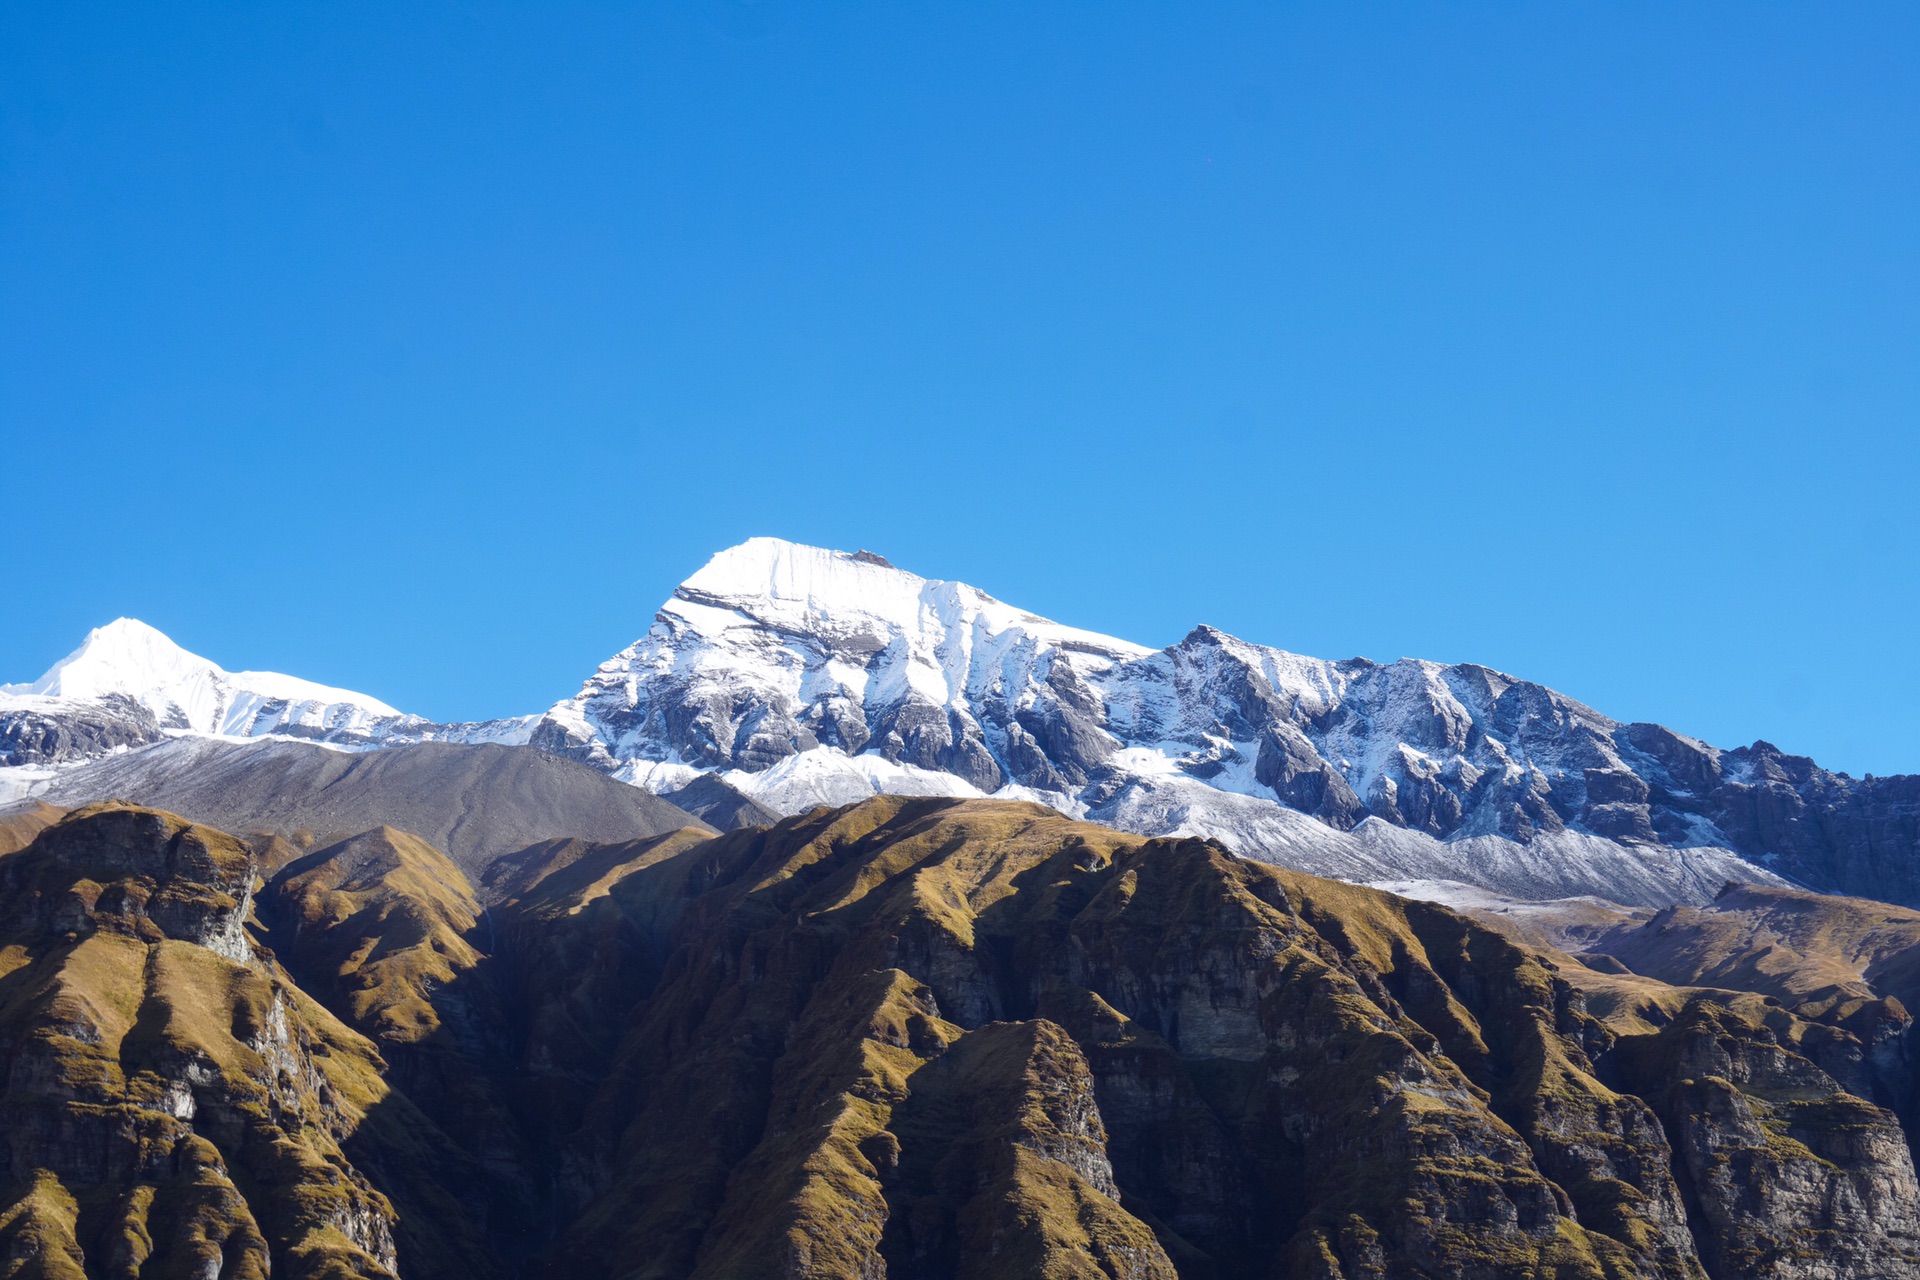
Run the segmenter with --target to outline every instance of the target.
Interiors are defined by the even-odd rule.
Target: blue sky
[[[1312,655],[1472,659],[1551,684],[1620,718],[1657,720],[1727,745],[1762,737],[1855,773],[1920,771],[1916,484],[1920,459],[1920,8],[1909,4],[271,5],[102,7],[40,3],[0,9],[0,450],[15,601],[0,632],[0,679],[31,679],[100,622],[129,613],[227,666],[289,670],[448,719],[541,709],[641,631],[671,588],[718,548],[759,533],[882,554],[1076,624],[1163,644],[1200,622]]]

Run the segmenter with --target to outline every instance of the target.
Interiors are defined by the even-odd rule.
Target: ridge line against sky
[[[1653,720],[1727,747],[1762,738],[1852,774],[1918,771],[1920,372],[1920,8],[1868,2],[1834,12],[1707,2],[1676,12],[1462,5],[974,6],[963,12],[760,4],[658,7],[344,4],[322,8],[19,6],[0,14],[0,454],[15,495],[9,545],[24,606],[0,630],[0,679],[30,680],[112,616],[137,616],[226,667],[285,671],[447,721],[539,710],[644,630],[660,601],[714,551],[758,533],[880,554],[1076,626],[1160,646],[1200,623],[1300,654],[1479,662],[1549,686],[1622,720]]]
[[[192,656],[212,661],[217,666],[230,673],[272,674],[277,677],[293,677],[297,680],[314,684],[313,693],[317,695],[349,697],[364,700],[371,700],[377,704],[384,702],[370,691],[362,689],[349,689],[336,686],[329,686],[322,682],[311,682],[299,672],[280,671],[270,673],[259,667],[244,668],[221,662],[204,654],[195,654],[189,648],[187,652]],[[1070,620],[1048,617],[1044,614],[1025,609],[1016,602],[999,599],[999,603],[1010,606],[1036,621],[1048,623],[1069,630],[1085,630],[1074,627]],[[551,705],[563,701],[566,695],[561,695],[538,707],[533,707],[494,716],[462,718],[467,721],[473,721],[493,719],[506,719],[530,714],[536,716],[549,709]],[[869,556],[877,554],[867,549],[860,549],[856,552],[851,552],[844,549],[818,548],[809,548],[802,544],[794,544],[787,540],[762,538],[755,540],[782,542],[789,546],[798,546],[803,550],[826,550],[838,555],[851,556],[856,554]],[[942,585],[956,581],[935,576],[915,574],[909,566],[894,565],[888,560],[887,567],[904,571],[908,575],[917,577],[925,583],[936,586]],[[420,714],[407,708],[397,707],[385,707],[386,712],[390,714]],[[1745,743],[1714,742],[1709,745],[1725,748],[1749,745]],[[1523,673],[1511,672],[1503,672],[1503,674],[1523,680],[1529,679]],[[701,574],[690,574],[682,586],[690,586]],[[1130,643],[1130,637],[1105,636],[1106,639]],[[1147,646],[1148,651],[1152,651],[1156,648],[1163,650],[1172,647],[1175,641],[1163,646]],[[663,607],[671,602],[669,597],[677,595],[678,587],[663,599]],[[8,682],[0,681],[0,686],[11,683],[17,686],[24,686],[29,681]],[[123,618],[112,621],[130,621],[139,622],[142,628],[149,626],[140,620]],[[1682,726],[1667,726],[1683,733],[1689,732]],[[1325,658],[1327,655],[1301,655],[1310,658]],[[76,649],[65,657],[72,657],[79,653],[81,649]],[[1628,722],[1629,718],[1623,717],[1612,717],[1624,723]],[[1605,708],[1594,707],[1603,715],[1608,714]],[[1403,657],[1419,660],[1418,655],[1403,655]],[[722,557],[717,554],[713,560],[717,561]],[[984,594],[995,599],[990,591]],[[1235,637],[1237,639],[1246,640],[1250,637]],[[41,676],[52,673],[51,668]],[[462,720],[454,720],[447,723],[458,723]],[[1195,629],[1208,624],[1197,624]],[[1085,632],[1090,635],[1102,633],[1092,632]],[[964,585],[977,587],[977,583]],[[1269,644],[1266,648],[1279,648]],[[1257,639],[1251,643],[1262,644]],[[172,637],[166,637],[166,641],[171,641]],[[92,640],[91,634],[85,639]],[[1469,664],[1471,660],[1461,660]],[[1555,692],[1565,693],[1564,689]],[[102,626],[111,626],[110,622]],[[86,648],[84,642],[80,648]],[[382,709],[376,704],[376,710]],[[1531,683],[1540,684],[1539,680]],[[710,567],[713,562],[708,562]],[[884,561],[886,557],[880,557]],[[160,635],[165,636],[163,631]]]

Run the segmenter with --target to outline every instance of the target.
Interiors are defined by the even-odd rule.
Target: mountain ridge
[[[27,770],[215,729],[209,699],[223,707],[217,727],[250,736],[300,736],[361,750],[424,740],[527,742],[661,794],[678,794],[703,777],[747,798],[754,814],[791,814],[884,792],[1038,800],[1072,816],[1146,834],[1212,836],[1250,857],[1361,881],[1458,880],[1507,894],[1559,897],[1589,893],[1643,905],[1709,901],[1725,880],[1836,889],[1903,902],[1920,901],[1920,778],[1849,778],[1761,743],[1726,751],[1657,725],[1620,722],[1552,690],[1476,664],[1320,660],[1244,641],[1205,625],[1160,650],[1043,619],[966,584],[919,577],[868,552],[849,554],[761,537],[720,552],[677,588],[644,634],[542,714],[467,725],[437,725],[338,689],[299,699],[291,677],[233,676],[206,662],[180,694],[94,675],[90,700],[52,697],[75,659],[0,701],[0,759]]]

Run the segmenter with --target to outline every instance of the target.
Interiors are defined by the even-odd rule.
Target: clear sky
[[[0,628],[0,679],[31,679],[102,621],[132,614],[228,667],[288,670],[445,719],[543,709],[644,628],[672,587],[720,547],[759,533],[881,554],[1075,624],[1161,644],[1201,622],[1315,656],[1475,660],[1550,684],[1622,719],[1655,719],[1728,746],[1761,737],[1854,773],[1920,771],[1920,518],[1920,4],[1876,4],[456,4],[10,5],[0,8],[0,482],[11,587]]]

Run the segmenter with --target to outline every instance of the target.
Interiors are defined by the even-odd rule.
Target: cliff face
[[[1433,905],[1250,863],[1206,841],[1132,837],[1020,803],[881,798],[717,837],[695,829],[623,844],[550,841],[493,864],[478,889],[440,852],[401,831],[377,831],[292,859],[262,884],[247,845],[155,812],[102,806],[72,814],[0,861],[0,1060],[5,1062],[0,1275],[306,1275],[696,1277],[1446,1278],[1920,1277],[1920,1193],[1903,1130],[1905,1013],[1885,999],[1801,1005],[1597,973]]]
[[[255,872],[251,851],[234,839],[154,812],[99,806],[73,815],[0,863],[0,1133],[0,1269],[12,1275],[380,1276],[395,1269],[391,1203],[343,1155],[340,1142],[385,1091],[371,1046],[341,1026],[252,951],[243,928]]]
[[[1730,847],[1794,881],[1817,888],[1912,905],[1920,903],[1920,776],[1855,778],[1825,770],[1808,758],[1789,755],[1765,741],[1722,753],[1655,725],[1635,724],[1620,730],[1617,743],[1644,779],[1653,826],[1664,836],[1703,820],[1722,833]]]
[[[50,765],[98,757],[120,750],[151,745],[163,740],[162,730],[149,711],[126,698],[106,698],[92,704],[78,705],[46,699],[0,697],[0,767],[16,765]]]
[[[1694,1003],[1659,1033],[1627,1042],[1619,1056],[1621,1073],[1655,1103],[1679,1153],[1678,1172],[1694,1202],[1702,1255],[1716,1274],[1764,1278],[1818,1275],[1902,1276],[1912,1274],[1920,1251],[1920,1199],[1912,1179],[1905,1137],[1892,1115],[1836,1087],[1835,1081],[1768,1031],[1722,1008]]]

